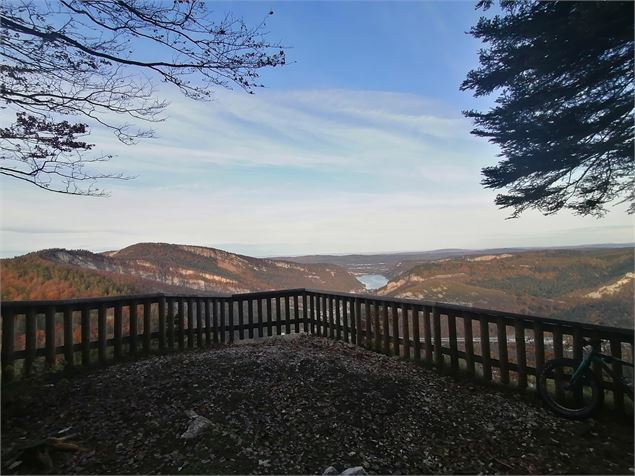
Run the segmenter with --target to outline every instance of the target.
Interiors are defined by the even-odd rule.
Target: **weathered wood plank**
[[[213,340],[212,334],[213,330],[211,306],[211,301],[208,297],[201,301],[204,308],[205,330],[205,342],[208,347],[212,344]]]
[[[35,308],[29,308],[25,316],[25,351],[24,374],[27,376],[31,375],[33,364],[36,358],[37,340],[37,326]]]
[[[356,330],[355,337],[355,345],[362,347],[362,330],[361,307],[361,300],[358,298],[354,298],[354,311],[355,315],[354,317]]]
[[[258,335],[260,338],[264,337],[264,329],[263,310],[262,299],[258,298],[260,299],[257,299],[257,317]]]
[[[72,320],[73,314],[73,308],[70,305],[64,306],[63,315],[64,351],[64,355],[65,365],[70,367],[74,366],[73,336],[73,324]],[[121,323],[121,317],[120,320]]]
[[[432,310],[433,325],[434,339],[434,357],[435,363],[438,367],[442,367],[444,365],[444,361],[441,347],[442,347],[441,327],[440,312],[438,308],[434,307]]]
[[[204,302],[202,299],[198,299],[194,302],[196,302],[196,328],[197,332],[196,345],[200,348],[204,346],[203,335],[203,312]]]
[[[315,312],[316,320],[315,318],[316,330],[316,335],[321,336],[323,337],[321,321],[322,323],[321,314],[321,297],[316,295],[315,300]]]
[[[559,359],[563,358],[563,343],[562,336],[563,338],[562,329],[558,326],[553,329],[553,340],[554,358]],[[562,399],[564,394],[562,386],[562,370],[556,370],[556,394],[558,399]]]
[[[402,317],[402,329],[404,342],[403,344],[404,354],[404,358],[410,359],[410,341],[409,322],[409,318],[408,307],[405,303],[401,305]]]
[[[15,323],[16,315],[14,311],[5,309],[2,312],[2,350],[1,354],[2,382],[10,382],[15,376],[15,358],[14,354],[15,342]]]
[[[383,353],[390,356],[390,340],[389,323],[388,308],[388,304],[384,303],[382,307],[382,324],[383,330],[382,334],[383,340]]]
[[[501,383],[505,384],[509,384],[509,370],[507,336],[505,322],[502,317],[498,317],[496,321],[497,328],[498,350],[498,355]]]
[[[82,365],[86,366],[90,364],[90,308],[87,304],[81,308],[81,355]]]
[[[342,336],[341,327],[341,314],[340,310],[341,302],[339,297],[335,297],[334,300],[335,316],[336,334],[336,338],[337,340],[341,340]]]
[[[167,306],[166,297],[160,297],[158,302],[159,334],[159,350],[164,351],[166,347],[166,304]]]
[[[227,318],[228,326],[228,342],[233,343],[235,338],[234,314],[234,306],[235,302],[231,299],[227,299],[228,309],[228,320]]]
[[[420,330],[420,315],[419,311],[417,307],[413,306],[412,309],[413,336],[414,346],[414,359],[418,364],[421,360],[421,353]]]
[[[211,299],[210,305],[212,316],[212,338],[214,344],[218,344],[220,340],[219,330],[220,330],[218,301],[215,299]]]
[[[219,335],[221,344],[226,342],[226,321],[225,316],[226,300],[222,299],[218,299],[219,319]]]
[[[238,313],[238,317],[239,333],[238,331],[239,336],[239,340],[244,340],[244,302],[243,300],[239,300],[237,301]]]
[[[273,332],[273,327],[272,306],[272,298],[266,298],[267,323],[267,334],[268,336],[272,336]]]
[[[188,299],[187,302],[187,344],[190,349],[194,348],[194,299]]]
[[[249,329],[248,334],[249,339],[253,339],[254,337],[254,317],[253,300],[249,298],[248,302],[248,306],[247,313]]]
[[[432,364],[433,360],[432,330],[431,329],[431,310],[428,306],[424,306],[424,322],[425,354],[426,364]]]
[[[373,318],[374,343],[374,350],[381,353],[382,345],[382,336],[380,326],[380,309],[379,304],[375,301],[372,306]]]
[[[51,305],[46,307],[45,316],[45,360],[46,364],[49,368],[53,368],[56,363],[56,347],[55,324],[56,310],[55,306]]]
[[[480,334],[481,354],[483,369],[483,377],[485,381],[492,381],[492,369],[490,345],[489,321],[486,315],[479,315]]]
[[[281,335],[282,333],[282,324],[281,326],[282,318],[282,310],[281,306],[280,297],[276,295],[275,302],[275,307],[276,329],[276,335]]]
[[[184,299],[180,298],[178,300],[178,312],[177,316],[178,326],[177,330],[178,336],[178,344],[179,350],[184,350],[185,346],[185,304]]]
[[[454,311],[452,311],[447,313],[448,322],[449,340],[450,352],[450,356],[451,366],[452,372],[456,373],[459,369],[458,360],[457,329],[456,326],[456,316]]]
[[[394,303],[391,307],[392,319],[392,324],[393,346],[393,355],[399,356],[401,355],[400,348],[400,341],[399,321],[398,308]]]
[[[523,390],[527,387],[527,366],[526,351],[525,332],[524,323],[519,319],[517,319],[514,326],[515,332],[516,356],[518,371],[518,387]]]
[[[289,295],[284,297],[285,307],[285,322],[286,320],[285,329],[285,333],[290,335],[291,331],[291,322],[290,324],[291,318],[290,303],[290,299]]]
[[[534,355],[535,361],[536,375],[540,375],[544,366],[545,360],[544,333],[542,323],[536,321],[533,323],[534,341]]]
[[[296,322],[295,323],[295,328],[294,326],[295,333],[300,333],[300,319],[301,321],[300,314],[299,301],[299,297],[296,293],[293,297],[294,317]]]
[[[143,319],[144,323],[143,344],[143,349],[144,353],[150,353],[151,337],[152,330],[151,327],[151,302],[146,300],[143,304]]]
[[[464,328],[464,334],[466,361],[466,371],[469,376],[475,376],[474,344],[473,338],[472,319],[472,315],[465,311],[462,315]]]
[[[371,350],[372,346],[372,321],[371,304],[369,300],[365,298],[364,303],[365,330],[365,347]]]
[[[309,302],[310,298],[305,291],[302,296],[302,300],[303,304],[302,306],[303,328],[305,333],[308,333],[310,330],[310,321]]]
[[[350,337],[350,333],[349,314],[348,310],[349,300],[343,297],[342,302],[342,313],[343,333],[343,337],[345,342],[351,342]]]
[[[114,356],[115,360],[119,360],[122,358],[123,350],[123,306],[121,302],[117,302],[114,307],[114,327],[113,331],[114,335]],[[70,361],[71,365],[73,360],[71,355]],[[72,311],[69,313],[71,318],[72,316]],[[72,356],[72,349],[69,350]],[[72,322],[72,318],[68,321]],[[72,344],[72,336],[70,341]],[[66,324],[66,318],[65,321]]]
[[[103,364],[106,362],[107,343],[106,320],[107,316],[107,308],[105,303],[101,303],[98,308],[98,359],[101,364]]]

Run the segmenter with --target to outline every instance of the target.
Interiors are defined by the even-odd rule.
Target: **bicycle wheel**
[[[581,362],[570,359],[557,359],[547,362],[538,378],[537,384],[539,392],[544,402],[555,412],[568,418],[581,419],[589,417],[600,405],[603,400],[603,391],[594,373],[589,368],[581,374],[575,383],[571,385],[571,378]]]

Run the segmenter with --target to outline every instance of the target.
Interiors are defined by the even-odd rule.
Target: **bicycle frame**
[[[599,362],[604,370],[609,374],[615,383],[619,385],[628,396],[633,400],[633,388],[627,384],[622,375],[618,375],[614,372],[609,364],[617,364],[634,367],[633,363],[622,360],[615,357],[600,353],[595,346],[592,346],[592,350],[583,360],[574,373],[571,378],[571,383],[575,383],[580,376],[589,368],[592,362]]]

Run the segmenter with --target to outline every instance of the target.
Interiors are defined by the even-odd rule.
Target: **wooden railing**
[[[19,374],[30,375],[41,368],[105,363],[157,352],[164,352],[276,335],[303,332],[346,341],[376,351],[401,357],[449,371],[516,386],[520,391],[535,385],[535,377],[547,359],[563,357],[581,358],[583,338],[601,339],[604,350],[619,358],[633,362],[633,330],[616,328],[432,302],[300,289],[245,294],[205,296],[160,294],[52,301],[15,301],[1,303],[2,327],[2,379],[7,382]],[[624,396],[620,388],[607,381],[603,384],[618,409],[624,409]]]

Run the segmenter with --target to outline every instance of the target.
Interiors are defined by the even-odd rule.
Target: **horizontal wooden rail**
[[[516,386],[521,391],[535,386],[535,377],[548,359],[564,356],[580,359],[584,337],[600,339],[606,352],[628,361],[633,361],[633,330],[435,302],[361,294],[352,294],[310,289],[281,290],[235,294],[195,295],[154,294],[61,300],[2,302],[2,379],[8,381],[18,374],[30,375],[39,369],[52,368],[61,364],[68,366],[101,364],[153,353],[198,348],[239,340],[302,332],[344,341],[452,372],[462,371],[472,376]],[[610,382],[602,382],[618,408],[625,407],[623,393]]]

